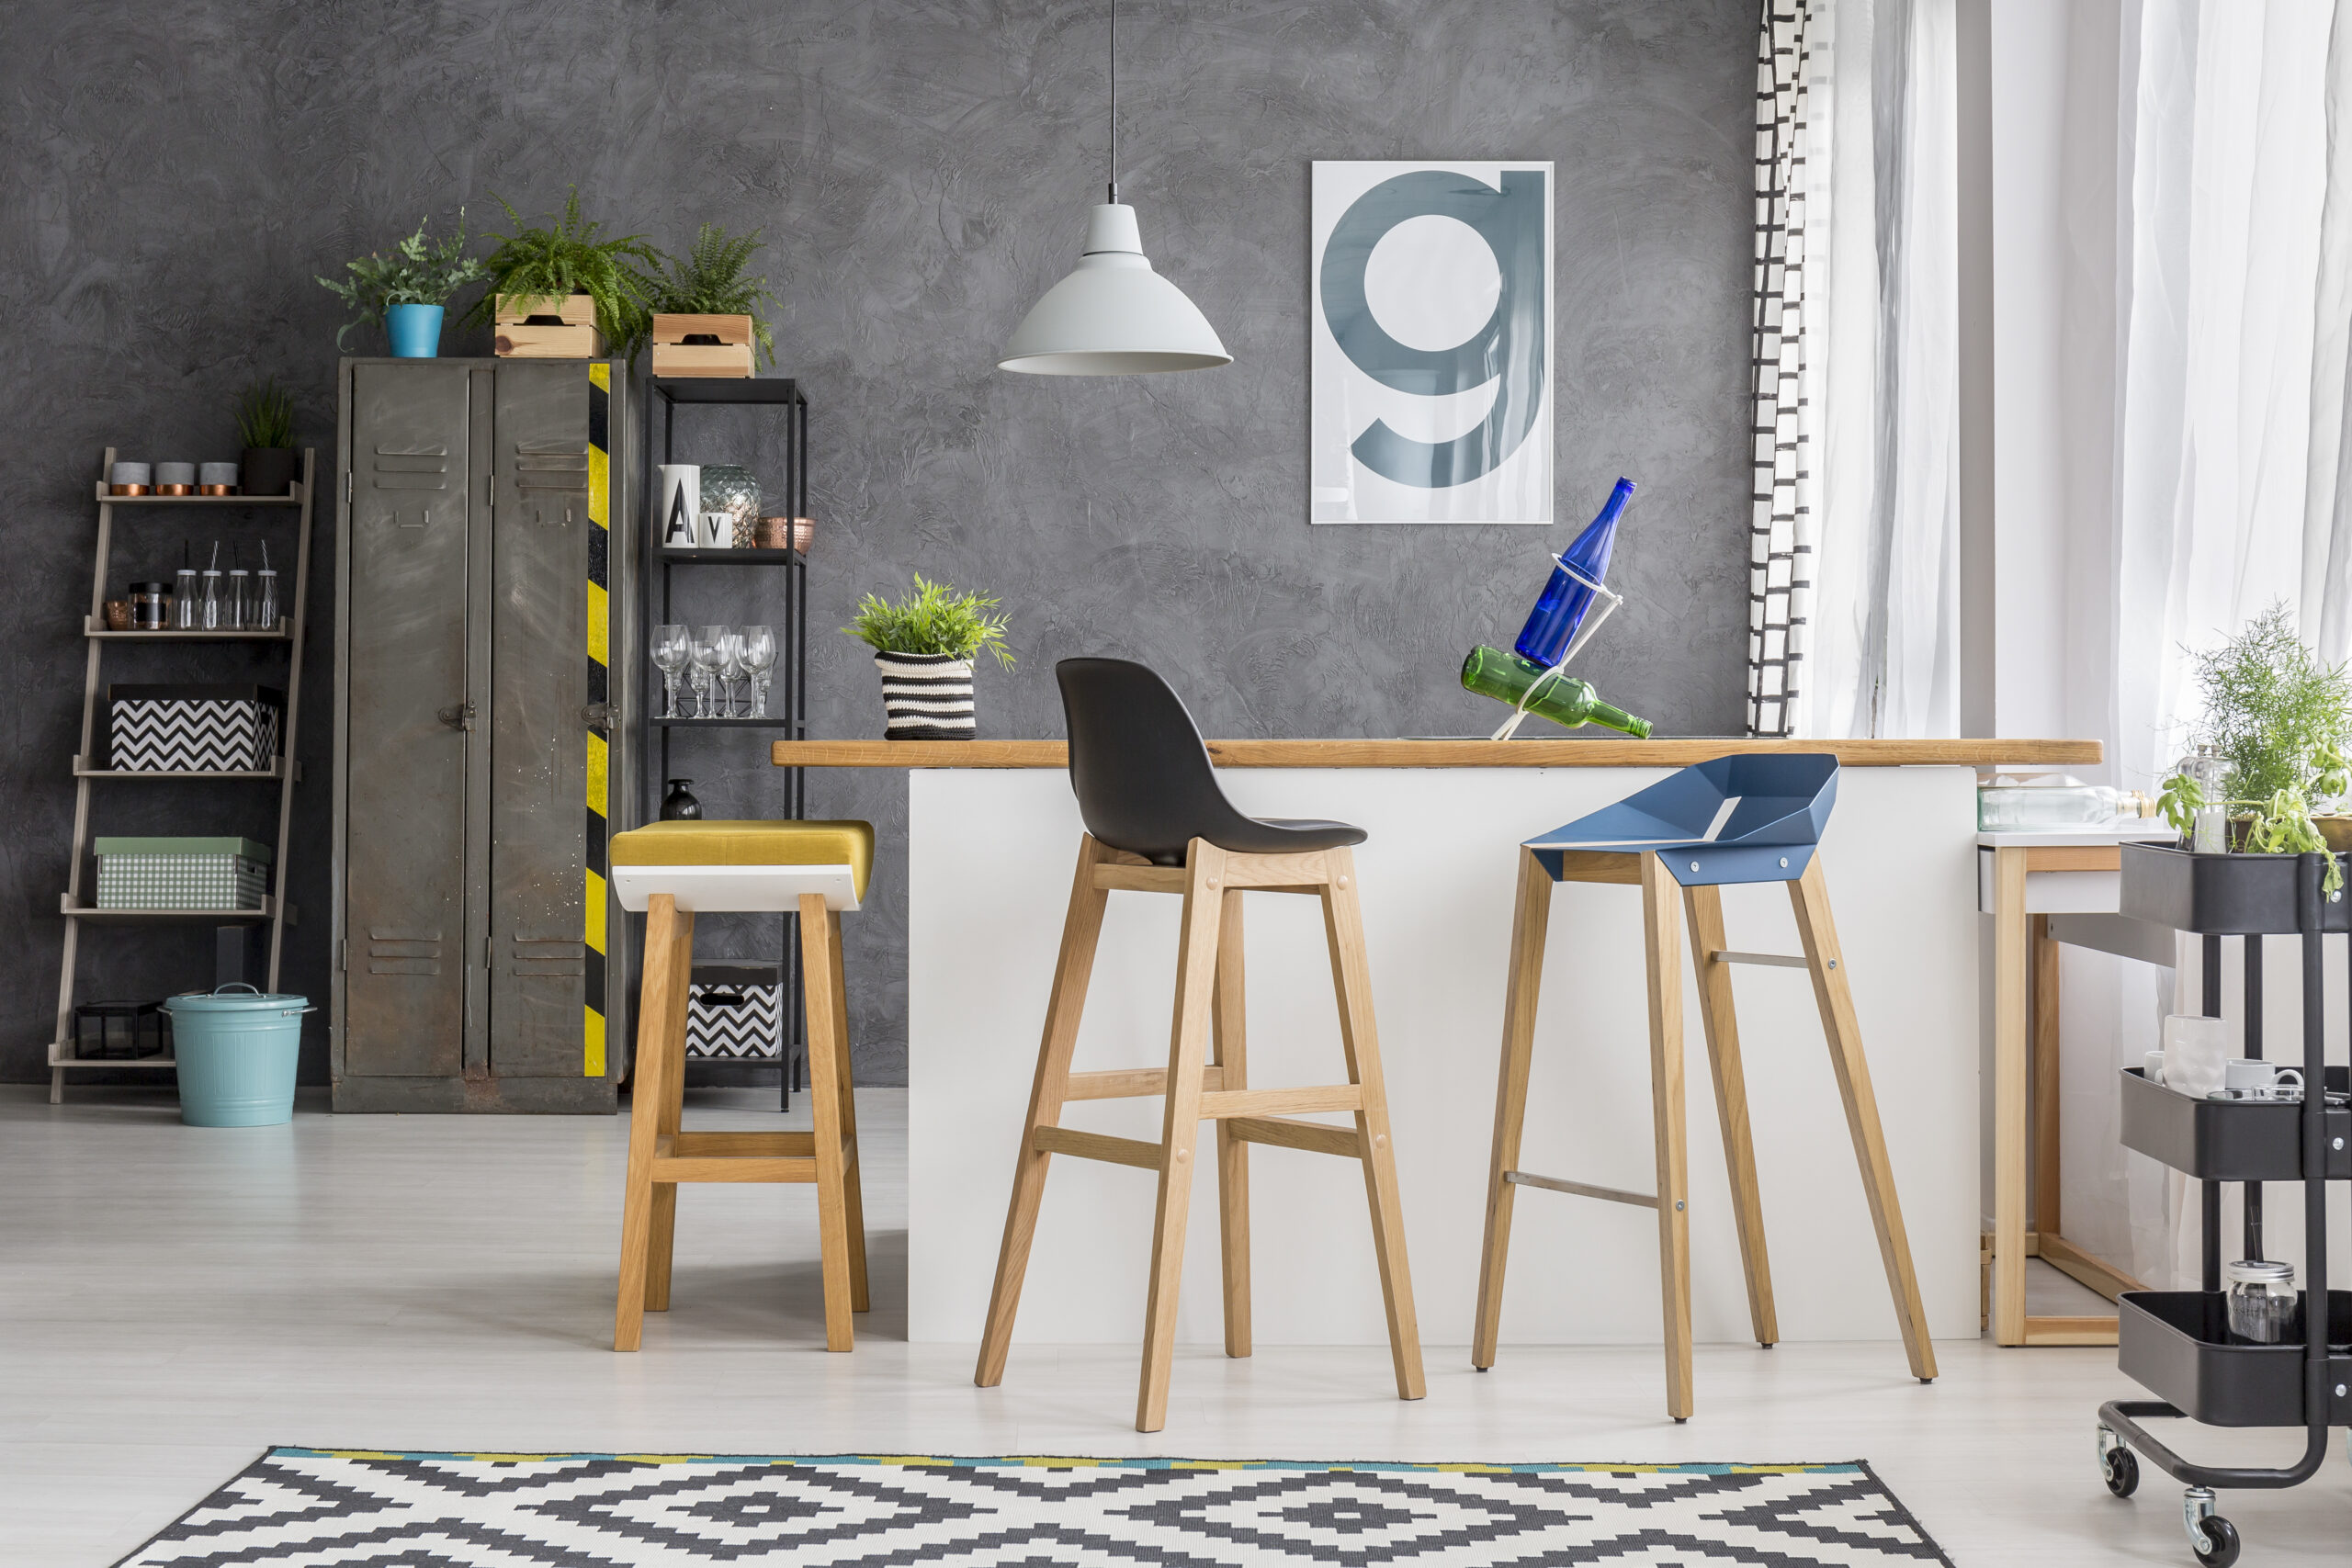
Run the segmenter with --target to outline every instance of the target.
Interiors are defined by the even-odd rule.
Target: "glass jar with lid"
[[[2283,1344],[2299,1337],[2299,1305],[2293,1265],[2283,1260],[2237,1260],[2223,1267],[2229,1328],[2237,1338],[2259,1344]]]

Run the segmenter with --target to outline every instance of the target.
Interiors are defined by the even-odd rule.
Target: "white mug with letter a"
[[[662,548],[695,548],[699,544],[701,471],[700,465],[681,464],[659,464],[660,486],[659,539]]]
[[[2161,1033],[2164,1046],[2164,1082],[2167,1088],[2194,1098],[2208,1098],[2228,1088],[2228,1066],[2232,1058],[2233,1024],[2224,1019],[2176,1014],[2165,1017]]]

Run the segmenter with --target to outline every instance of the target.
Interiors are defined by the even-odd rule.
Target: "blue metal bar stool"
[[[1816,847],[1834,803],[1838,765],[1832,754],[1733,755],[1696,765],[1523,845],[1518,885],[1473,1362],[1483,1372],[1495,1361],[1515,1190],[1526,1186],[1656,1209],[1658,1215],[1668,1412],[1679,1423],[1693,1413],[1679,943],[1673,910],[1679,886],[1691,943],[1756,1339],[1769,1348],[1778,1336],[1730,980],[1732,964],[1806,967],[1811,977],[1912,1373],[1931,1382],[1937,1370]],[[1532,1174],[1518,1168],[1533,1032],[1553,885],[1563,881],[1638,886],[1642,889],[1657,1163],[1655,1195]],[[1727,948],[1719,890],[1724,884],[1786,883],[1804,956],[1744,953]]]

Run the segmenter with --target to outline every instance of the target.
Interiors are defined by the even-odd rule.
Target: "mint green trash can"
[[[250,985],[232,983],[208,993],[177,995],[164,1004],[171,1015],[183,1122],[193,1126],[238,1127],[289,1122],[296,1084],[302,1014],[313,1010],[302,996],[262,993]]]

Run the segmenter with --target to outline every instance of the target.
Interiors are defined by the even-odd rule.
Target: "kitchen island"
[[[1974,767],[2097,763],[2098,742],[2063,740],[1209,740],[1227,793],[1253,816],[1340,818],[1369,831],[1356,855],[1421,1334],[1428,1347],[1466,1346],[1471,1337],[1519,843],[1694,762],[1737,751],[1835,751],[1846,766],[1822,853],[1931,1333],[1974,1338],[1980,1330],[1980,1048]],[[1060,741],[876,742],[777,742],[777,766],[906,768],[909,781],[909,1337],[919,1342],[977,1341],[981,1328],[1080,828]],[[1803,971],[1760,966],[1736,977],[1758,1174],[1783,1339],[1894,1339],[1897,1334],[1820,1023]],[[1653,1169],[1639,895],[1628,887],[1566,886],[1555,892],[1526,1128],[1525,1166],[1589,1184],[1643,1190]],[[1342,1162],[1266,1149],[1251,1160],[1255,1334],[1262,1344],[1376,1344],[1386,1337],[1358,1173]],[[1636,1208],[1532,1192],[1518,1205],[1504,1323],[1509,1343],[1655,1343],[1658,1335],[1655,1219]],[[1139,1340],[1153,1185],[1148,1172],[1063,1160],[1051,1175],[1023,1298],[1018,1339],[1035,1344]],[[1251,1087],[1330,1081],[1340,1051],[1319,910],[1311,900],[1261,896],[1248,901]],[[1111,899],[1075,1065],[1087,1070],[1165,1066],[1174,979],[1177,901],[1124,893]],[[1686,1005],[1694,1335],[1702,1342],[1748,1339],[1745,1290],[1693,989]],[[1179,1332],[1204,1346],[1222,1341],[1214,1180],[1197,1183]],[[1729,942],[1743,952],[1797,953],[1787,897],[1777,884],[1724,889]],[[1120,1136],[1157,1138],[1157,1099],[1074,1105],[1064,1122]],[[1901,1351],[1889,1348],[1888,1378],[1905,1378]]]

